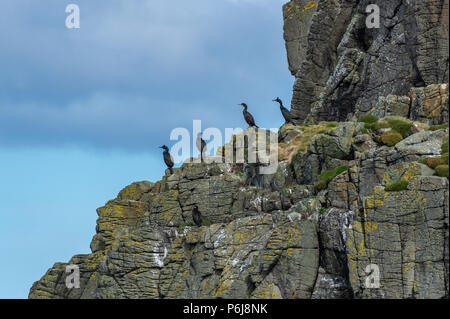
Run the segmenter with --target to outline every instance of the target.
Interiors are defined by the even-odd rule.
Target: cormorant
[[[283,116],[287,124],[292,123],[290,124],[294,124],[291,117],[290,112],[288,109],[283,106],[282,100],[278,97],[272,101],[277,102],[280,104],[280,109]]]
[[[201,158],[202,163],[203,161],[203,154],[206,150],[206,142],[202,139],[201,134],[202,136],[202,132],[199,132],[197,136],[196,143],[196,145],[198,149],[200,152]]]
[[[195,205],[193,210],[192,213],[192,217],[195,224],[199,227],[203,226],[202,225],[202,216],[198,209],[198,207],[199,206]]]
[[[173,174],[173,170],[172,167],[174,166],[174,162],[172,156],[170,155],[168,147],[165,145],[159,147],[163,149],[164,149],[163,155],[165,164],[166,164],[170,171],[170,174]]]
[[[237,104],[244,107],[243,113],[245,120],[250,127],[254,127],[259,128],[255,123],[255,121],[253,117],[247,110],[248,107],[247,104],[243,103],[239,104]]]

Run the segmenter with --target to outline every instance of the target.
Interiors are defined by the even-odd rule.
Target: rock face
[[[297,123],[325,120],[349,120],[353,115],[367,114],[385,99],[390,100],[388,95],[408,96],[411,89],[448,82],[449,71],[448,22],[448,0],[414,0],[410,1],[396,0],[389,1],[379,0],[352,0],[320,1],[292,0],[283,7],[285,25],[284,30],[289,65],[289,69],[296,78],[292,98],[292,114]],[[380,9],[380,28],[366,28],[366,9],[369,4],[376,4]],[[395,112],[396,104],[408,104],[408,100],[389,101]],[[421,97],[428,93],[415,92],[413,96]],[[413,117],[421,117],[421,111]],[[409,111],[402,110],[400,116]]]
[[[74,256],[68,263],[57,263],[30,289],[29,298],[312,298],[449,298],[449,228],[448,125],[428,126],[448,122],[448,32],[445,28],[445,11],[449,0],[402,1],[358,0],[313,1],[292,0],[283,7],[289,68],[296,78],[292,103],[292,113],[298,125],[284,125],[277,133],[251,128],[235,136],[212,157],[205,157],[206,163],[189,160],[156,183],[136,182],[124,188],[116,198],[97,209],[98,219],[90,254]],[[381,28],[368,30],[365,25],[365,8],[370,3],[377,3],[381,10]],[[71,274],[68,268],[78,267],[80,276],[78,289],[66,283]],[[355,116],[367,113],[385,118],[383,122],[357,122]],[[384,146],[382,135],[396,129],[401,140]],[[195,226],[191,212],[197,206],[202,216],[203,226]],[[266,145],[263,153],[254,150],[257,145]],[[276,163],[272,172],[265,160]]]
[[[442,143],[448,136],[448,129],[420,132],[412,135],[393,147],[381,146],[368,134],[363,134],[361,122],[341,122],[334,129],[312,136],[306,151],[299,151],[290,161],[279,162],[276,173],[266,177],[264,185],[253,185],[245,170],[248,164],[200,163],[186,163],[156,183],[138,182],[125,187],[115,199],[98,209],[97,232],[91,243],[92,254],[75,256],[67,263],[56,263],[31,289],[29,298],[448,298],[448,179],[435,176],[433,170],[417,162],[422,156],[440,156]],[[313,185],[323,171],[345,164],[349,168],[330,181],[326,190],[318,191]],[[80,288],[66,288],[67,265],[77,265],[80,270]],[[383,187],[400,180],[408,181],[408,188],[397,192],[388,192]],[[376,267],[378,289],[367,284],[367,267]],[[204,226],[193,226],[192,210],[196,204],[203,217]]]
[[[245,177],[239,169],[223,164],[185,164],[172,175],[155,184],[144,182],[134,183],[120,192],[117,198],[98,209],[97,233],[91,243],[92,254],[75,256],[68,264],[79,265],[81,274],[81,289],[71,291],[65,287],[65,264],[58,263],[31,289],[30,298],[215,298],[308,298],[314,286],[318,268],[319,252],[316,223],[306,218],[321,206],[311,198],[313,192],[308,188],[292,185],[283,189],[283,193],[245,186]],[[198,228],[193,225],[191,211],[196,203],[205,220],[213,225]]]

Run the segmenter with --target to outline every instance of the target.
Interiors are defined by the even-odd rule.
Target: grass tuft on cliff
[[[430,131],[436,131],[442,129],[448,128],[449,127],[449,123],[444,123],[446,124],[433,125],[432,124],[429,128]]]
[[[379,118],[377,116],[371,115],[363,115],[358,118],[358,122],[361,122],[367,124],[372,124],[378,122]]]
[[[408,184],[408,182],[404,180],[400,180],[392,184],[386,185],[385,190],[385,191],[389,191],[391,192],[396,191],[400,191],[407,190]]]
[[[441,147],[442,153],[444,154],[449,152],[449,143],[448,141],[444,143],[443,143]]]
[[[450,178],[448,177],[449,155],[449,142],[447,141],[441,145],[442,155],[439,157],[429,157],[421,158],[418,162],[424,164],[431,168],[435,170],[436,175],[441,177],[445,177]]]
[[[375,132],[381,129],[385,129],[390,128],[394,131],[400,134],[403,139],[411,135],[411,127],[415,122],[405,118],[398,116],[389,116],[379,119],[375,116],[371,115],[364,115],[359,117],[357,121],[365,123],[364,128],[367,133],[371,131]],[[399,142],[398,134],[394,133],[389,133],[384,136],[385,141],[382,140],[385,145],[392,146]]]
[[[317,181],[314,186],[318,191],[323,190],[327,188],[329,183],[337,176],[342,173],[348,170],[348,166],[340,166],[335,169],[324,171],[319,177]]]
[[[397,131],[392,129],[392,130],[389,131],[382,134],[380,138],[383,143],[384,144],[391,147],[395,145],[399,142],[403,140],[403,136],[398,132]]]
[[[449,178],[449,165],[440,165],[435,168],[436,174],[437,176]]]
[[[338,122],[321,122],[318,124],[303,124],[298,126],[290,125],[286,125],[281,128],[281,130],[286,130],[299,129],[301,132],[301,134],[297,135],[294,139],[287,144],[283,143],[278,143],[279,149],[279,161],[287,160],[290,162],[293,156],[298,152],[303,153],[307,151],[308,145],[314,136],[326,133],[336,129]]]
[[[212,224],[212,222],[208,220],[204,220],[203,222],[202,220],[202,226],[211,226]]]
[[[410,135],[411,127],[414,123],[406,119],[404,119],[400,117],[387,117],[382,120],[386,121],[389,124],[391,128],[401,134],[401,135],[404,139]]]

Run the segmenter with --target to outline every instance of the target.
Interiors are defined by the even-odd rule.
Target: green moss
[[[438,166],[443,165],[449,165],[449,152],[445,153],[439,157],[431,157],[421,158],[419,161],[419,163],[424,164],[434,169]]]
[[[375,124],[375,129],[377,130],[385,128],[391,128],[391,125],[387,122],[380,121],[376,123]]]
[[[449,165],[440,165],[435,168],[436,174],[437,175],[441,177],[446,177],[448,180],[449,176]]]
[[[204,220],[203,222],[202,220],[202,226],[208,226],[212,225],[212,222],[208,220]]]
[[[323,190],[327,188],[329,183],[330,182],[337,176],[342,173],[348,170],[348,166],[340,166],[335,169],[331,170],[324,171],[319,177],[317,182],[315,184],[315,188],[318,190]]]
[[[361,133],[364,134],[369,134],[369,130],[368,129],[364,127],[364,128],[361,129]]]
[[[379,122],[371,123],[367,123],[365,124],[365,128],[372,131],[376,131],[383,128],[389,128],[391,127],[389,123],[381,121],[377,121]]]
[[[327,210],[329,208],[325,207],[322,207],[320,210],[320,214],[324,214]]]
[[[386,185],[385,190],[386,191],[399,191],[406,190],[408,185],[408,182],[404,180],[400,180],[392,184]]]
[[[434,125],[430,126],[429,130],[434,131],[447,128],[449,127],[449,123],[444,123],[446,124]]]
[[[335,127],[330,125],[330,122],[322,122],[318,124],[303,124],[298,127],[302,132],[302,133],[296,136],[287,146],[291,147],[295,147],[295,151],[292,153],[294,154],[298,152],[302,152],[302,153],[306,152],[308,145],[311,141],[314,136],[322,134],[333,130]],[[287,145],[281,145],[281,143],[278,145],[283,149]]]
[[[362,122],[368,124],[372,123],[376,123],[378,121],[378,117],[373,115],[363,115],[358,118],[358,122]]]
[[[444,164],[449,165],[449,154],[448,152],[444,154],[441,156],[441,159],[443,160]]]
[[[386,118],[387,124],[388,122],[391,127],[391,128],[401,134],[404,139],[410,135],[410,130],[413,123],[408,120],[404,120],[396,118],[395,119],[391,118]]]
[[[333,128],[337,127],[337,122],[333,121],[335,122],[328,122],[326,125],[327,128]]]
[[[448,153],[449,151],[449,143],[448,141],[444,143],[443,143],[441,147],[442,153]]]
[[[184,223],[181,223],[179,227],[180,229],[184,229],[188,227],[193,227],[193,226],[192,224],[187,222],[182,222]]]
[[[377,124],[377,122],[375,123],[365,123],[364,128],[364,129],[372,131],[376,130],[375,128],[375,124]]]
[[[382,134],[380,138],[383,143],[384,144],[388,146],[393,146],[395,145],[403,139],[403,137],[400,133],[393,129],[389,131]]]

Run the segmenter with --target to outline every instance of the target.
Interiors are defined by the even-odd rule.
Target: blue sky
[[[192,129],[192,119],[202,120],[202,127],[244,127],[241,110],[236,104],[246,102],[260,127],[273,128],[283,124],[278,106],[270,100],[279,95],[289,105],[293,80],[288,70],[282,30],[282,0],[95,0],[42,0],[2,0],[0,26],[0,155],[0,192],[2,196],[0,232],[0,246],[2,253],[0,268],[0,298],[26,298],[30,287],[56,262],[69,260],[74,254],[90,253],[89,244],[95,231],[96,209],[115,196],[126,185],[139,180],[159,181],[164,172],[159,145],[173,145],[176,141],[169,141],[170,131],[178,126]],[[65,27],[65,6],[71,3],[79,4],[81,14],[81,29],[70,30]]]

